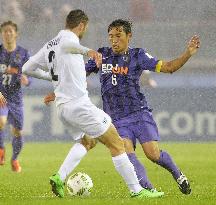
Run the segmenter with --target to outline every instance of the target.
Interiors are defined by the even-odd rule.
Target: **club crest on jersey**
[[[122,59],[126,62],[128,62],[129,57],[127,56],[123,56]]]
[[[128,67],[118,66],[118,64],[116,64],[116,66],[111,65],[113,64],[102,64],[102,74],[106,74],[110,73],[115,74],[127,75],[128,73]]]

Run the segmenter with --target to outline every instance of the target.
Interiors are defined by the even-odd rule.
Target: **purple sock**
[[[19,154],[20,153],[23,146],[23,140],[21,136],[19,137],[13,137],[12,144],[13,151],[12,160],[16,160]]]
[[[166,152],[161,150],[160,153],[160,157],[158,161],[156,163],[166,169],[171,173],[175,180],[177,180],[180,176],[180,174],[181,176],[180,171],[173,161],[170,155]]]
[[[140,184],[143,188],[153,189],[153,187],[151,183],[150,182],[147,177],[145,168],[144,167],[139,161],[136,156],[135,153],[131,153],[127,154],[127,155],[130,161],[133,165],[135,169],[136,174]]]
[[[4,131],[2,130],[0,130],[0,148],[4,148]]]

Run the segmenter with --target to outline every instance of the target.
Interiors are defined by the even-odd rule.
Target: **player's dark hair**
[[[132,23],[129,21],[121,19],[116,19],[118,20],[114,20],[108,27],[108,34],[110,31],[111,30],[116,27],[123,27],[123,31],[127,34],[131,33],[132,31]]]
[[[9,20],[10,21],[7,21],[3,22],[0,26],[0,32],[2,32],[3,27],[10,25],[10,26],[14,27],[15,31],[17,32],[18,31],[18,27],[17,24]]]
[[[69,14],[67,15],[66,20],[66,28],[71,29],[75,28],[76,27],[81,23],[87,24],[89,20],[88,17],[84,12],[84,11],[78,9],[76,10],[71,10]]]

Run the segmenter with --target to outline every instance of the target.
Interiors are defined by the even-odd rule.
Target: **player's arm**
[[[49,73],[49,72],[44,71],[42,67],[38,64],[31,60],[31,58],[23,65],[22,70],[23,74],[25,74],[32,77],[45,80],[52,81],[52,79]]]
[[[24,74],[22,74],[21,77],[21,85],[26,86],[30,86],[32,82],[32,77],[28,76]],[[24,63],[25,63],[30,59],[30,55],[28,51],[26,50],[24,59]]]
[[[169,61],[162,61],[160,69],[160,72],[168,73],[172,73],[176,71],[182,67],[189,59],[190,57],[196,53],[200,46],[200,41],[199,37],[195,35],[195,36],[192,37],[188,43],[188,44],[186,49],[181,56],[173,60]]]
[[[63,41],[61,44],[61,48],[66,52],[73,54],[81,54],[87,56],[92,59],[94,59],[99,68],[102,63],[102,57],[101,53],[100,53],[96,51],[83,46],[79,44],[72,41],[68,41],[70,40],[66,41]]]
[[[21,85],[28,86],[30,85],[32,80],[31,77],[25,76],[27,75],[23,74],[21,76]]]

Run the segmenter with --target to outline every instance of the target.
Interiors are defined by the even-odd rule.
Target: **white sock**
[[[133,166],[131,162],[130,162],[126,153],[124,153],[115,157],[112,157],[113,162],[115,167],[118,172],[123,178],[128,186],[129,190],[132,192],[138,193],[139,192],[143,189],[140,185],[137,177]]]
[[[82,158],[86,155],[87,151],[85,147],[81,144],[79,143],[77,143],[73,145],[61,166],[58,172],[62,181],[65,181],[66,178],[74,169],[80,162]]]

